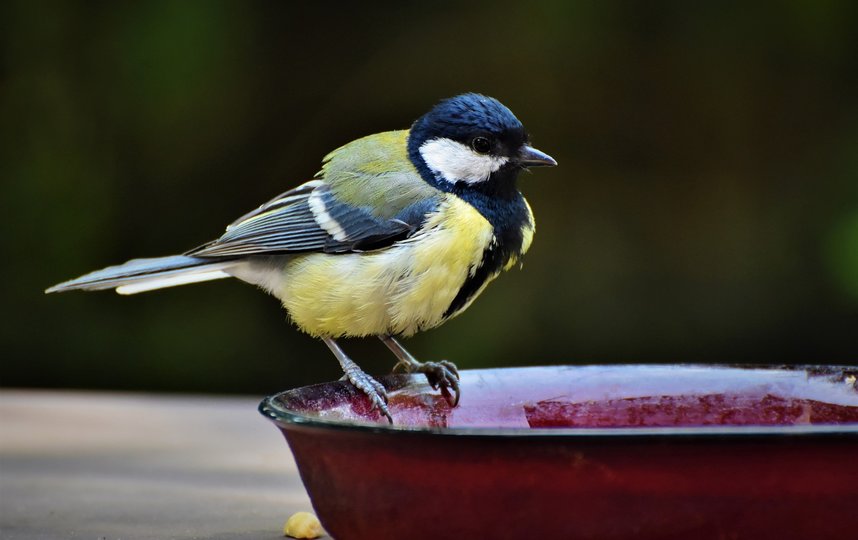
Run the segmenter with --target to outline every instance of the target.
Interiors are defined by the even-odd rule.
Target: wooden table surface
[[[0,539],[9,540],[89,539],[94,540],[183,539],[282,539],[282,526],[287,518],[298,510],[312,511],[286,443],[276,428],[256,412],[260,398],[170,396],[104,393],[0,390]]]

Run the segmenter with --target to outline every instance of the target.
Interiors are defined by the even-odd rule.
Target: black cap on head
[[[409,143],[409,150],[419,148],[424,142],[437,138],[447,138],[470,146],[476,136],[489,137],[495,146],[495,151],[506,153],[518,148],[527,141],[527,135],[522,124],[508,108],[494,98],[474,93],[466,93],[442,101],[412,125]]]

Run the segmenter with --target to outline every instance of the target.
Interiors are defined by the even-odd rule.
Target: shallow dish
[[[420,377],[394,374],[380,379],[389,391],[393,427],[369,406],[369,401],[346,382],[333,382],[291,390],[263,400],[259,410],[280,428],[290,446],[315,509],[324,526],[336,538],[588,538],[846,538],[855,532],[855,509],[858,504],[858,393],[854,368],[832,366],[751,368],[681,365],[622,365],[614,366],[564,366],[462,371],[462,402],[454,409]]]

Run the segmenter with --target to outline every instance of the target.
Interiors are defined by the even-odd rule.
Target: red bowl
[[[721,539],[854,538],[858,503],[858,393],[854,368],[823,366],[795,368],[749,368],[672,365],[624,365],[620,366],[544,367],[463,371],[461,404],[454,409],[419,376],[391,375],[380,379],[390,393],[390,409],[396,425],[390,426],[348,382],[334,382],[290,390],[264,400],[259,409],[281,429],[291,449],[316,512],[326,529],[338,540],[369,538],[550,538],[589,539],[646,538]]]

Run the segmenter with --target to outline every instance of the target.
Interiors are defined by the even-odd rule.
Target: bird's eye
[[[473,139],[471,145],[474,150],[480,154],[484,154],[488,153],[491,149],[491,143],[486,137],[478,136]]]

